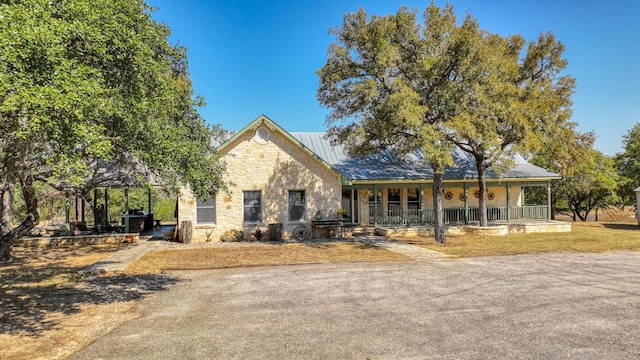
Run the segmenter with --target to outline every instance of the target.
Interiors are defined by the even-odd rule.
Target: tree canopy
[[[319,70],[320,84],[317,94],[320,103],[331,110],[328,121],[332,126],[329,132],[333,139],[344,144],[355,154],[367,154],[383,148],[390,149],[399,155],[421,150],[438,175],[451,163],[450,150],[453,144],[474,157],[479,178],[481,225],[487,225],[484,171],[489,167],[499,170],[507,168],[512,154],[517,152],[527,154],[540,147],[545,137],[566,127],[571,114],[571,97],[574,87],[574,79],[562,73],[568,63],[561,57],[565,47],[550,33],[542,34],[525,47],[526,40],[519,35],[504,37],[481,29],[473,16],[467,15],[459,25],[452,4],[440,9],[433,2],[425,11],[422,25],[417,22],[417,11],[402,6],[395,15],[368,17],[364,9],[345,15],[342,27],[331,29],[337,41],[329,46],[327,63]]]
[[[198,196],[206,196],[225,185],[221,181],[222,166],[216,160],[212,137],[221,132],[219,128],[207,126],[196,110],[204,101],[193,94],[188,71],[186,49],[169,43],[170,28],[151,19],[152,9],[141,0],[52,1],[46,0],[24,0],[20,1],[0,1],[0,81],[0,166],[3,224],[10,214],[5,201],[10,202],[14,186],[20,185],[28,211],[26,219],[14,230],[3,229],[1,257],[6,257],[11,244],[38,222],[37,201],[33,187],[35,182],[46,182],[56,187],[82,186],[99,159],[109,161],[130,172],[142,170],[143,176],[155,174],[167,185],[175,186],[188,182]]]
[[[634,205],[636,201],[634,190],[640,185],[640,123],[636,123],[623,137],[622,143],[623,145],[623,151],[615,155],[616,165],[620,175],[620,179],[619,194],[624,205]]]

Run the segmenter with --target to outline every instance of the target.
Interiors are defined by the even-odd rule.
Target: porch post
[[[377,213],[378,209],[377,204],[378,199],[377,194],[377,188],[375,184],[373,184],[374,202],[374,227],[377,227]]]
[[[97,214],[98,216],[97,209],[97,198],[98,194],[97,192],[97,188],[94,188],[93,193],[93,206],[94,222],[94,226],[97,230],[98,223]]]
[[[511,218],[510,207],[510,184],[508,183],[505,184],[506,190],[506,198],[507,216],[507,222],[510,222]]]
[[[151,210],[151,187],[149,187],[148,190],[148,207],[147,212],[149,213],[153,212]]]
[[[79,219],[78,215],[79,211],[78,195],[78,191],[76,187],[74,194],[75,208],[75,222],[76,226],[77,226]]]
[[[82,189],[81,192],[81,221],[83,225],[86,225],[85,210],[85,200],[86,194],[85,189]]]
[[[104,216],[105,226],[110,226],[109,222],[108,213],[108,187],[105,187],[104,192]]]
[[[70,195],[68,190],[66,191],[65,192],[65,227],[66,235],[69,235],[70,233]]]
[[[464,201],[464,210],[465,224],[468,224],[469,222],[469,217],[468,198],[468,186],[466,182],[464,184],[463,182]]]
[[[130,231],[129,212],[129,206],[128,202],[129,198],[128,188],[126,187],[124,188],[125,206],[125,215],[124,220],[125,218],[125,224],[124,222],[125,230],[124,228],[125,233],[129,233]]]
[[[550,180],[546,182],[547,196],[547,220],[550,221],[551,219],[551,193]]]
[[[423,201],[424,203],[423,183],[419,183],[419,210],[421,219],[420,220],[421,225],[424,226],[425,224],[425,211]]]

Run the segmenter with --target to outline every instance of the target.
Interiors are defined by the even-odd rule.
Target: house
[[[342,147],[331,145],[322,133],[289,133],[263,114],[219,147],[227,168],[225,180],[230,184],[229,191],[219,193],[213,198],[203,201],[196,200],[187,187],[181,191],[178,201],[178,224],[189,220],[192,226],[193,241],[217,240],[225,231],[238,230],[248,233],[269,228],[270,224],[277,224],[284,238],[291,238],[301,227],[310,230],[314,219],[341,219],[346,224],[362,227],[396,227],[427,226],[433,222],[432,172],[430,168],[421,166],[420,158],[413,157],[400,164],[389,154],[384,153],[364,159],[349,158]],[[490,169],[486,173],[489,220],[494,223],[550,220],[549,201],[545,204],[525,204],[525,190],[532,187],[543,187],[549,195],[550,183],[557,175],[527,162],[516,155],[513,168],[502,176]],[[453,152],[456,165],[445,171],[443,202],[446,224],[472,224],[478,220],[477,199],[479,195],[475,165],[467,153],[457,150]]]

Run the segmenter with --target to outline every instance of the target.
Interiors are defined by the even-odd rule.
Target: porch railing
[[[371,205],[369,209],[370,224],[376,224],[382,226],[407,226],[416,225],[433,224],[435,219],[433,209],[386,210],[376,209]],[[548,220],[548,207],[544,205],[539,206],[489,207],[487,210],[489,222],[499,223],[523,221]],[[479,208],[449,208],[444,210],[444,220],[445,224],[471,224],[479,222]]]

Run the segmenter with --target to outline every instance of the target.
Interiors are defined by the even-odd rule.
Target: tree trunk
[[[434,217],[435,242],[441,244],[446,243],[444,224],[444,217],[442,201],[443,179],[443,174],[438,172],[434,172],[433,191]]]
[[[16,241],[35,227],[39,219],[38,208],[38,203],[34,186],[34,180],[32,176],[19,179],[27,212],[25,220],[19,225],[0,237],[0,261],[9,261],[13,256],[12,248]]]
[[[15,178],[12,173],[7,173],[3,182],[3,188],[0,192],[0,236],[1,236],[11,231],[13,223],[13,218],[12,209],[13,199],[15,187]]]
[[[476,162],[478,176],[479,194],[479,216],[480,226],[484,227],[488,226],[488,219],[486,201],[486,181],[484,173],[485,169],[481,161]]]

